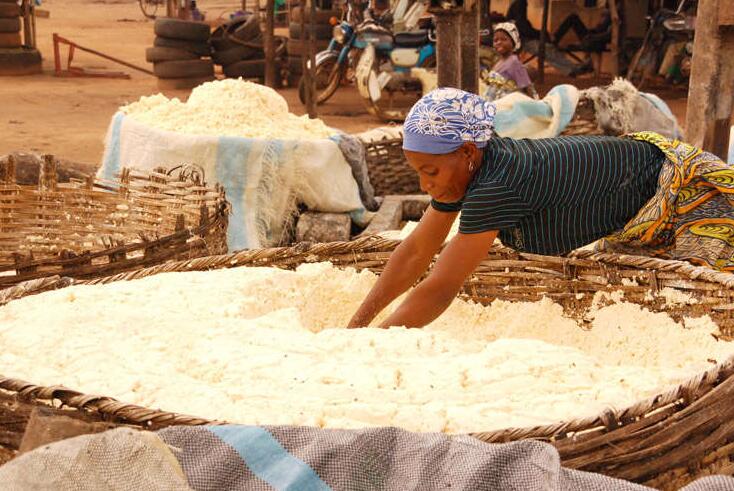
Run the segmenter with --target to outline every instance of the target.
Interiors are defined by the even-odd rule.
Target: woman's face
[[[481,152],[473,143],[466,143],[452,153],[441,155],[435,155],[405,150],[406,159],[411,167],[419,173],[421,189],[437,201],[446,203],[457,202],[463,198],[469,183],[480,162]],[[474,163],[473,167],[470,171],[470,163]]]
[[[493,39],[493,46],[498,53],[502,56],[508,56],[513,53],[514,48],[514,44],[511,37],[504,31],[499,30],[494,32]]]

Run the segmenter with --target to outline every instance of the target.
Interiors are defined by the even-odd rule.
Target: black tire
[[[154,31],[156,35],[168,38],[191,41],[208,42],[210,34],[210,29],[207,24],[200,22],[196,22],[170,18],[160,18],[155,20]]]
[[[299,57],[308,52],[308,42],[306,41],[294,39],[290,39],[288,43],[286,48],[288,56],[293,57]],[[315,52],[317,53],[324,50],[328,48],[329,42],[328,40],[316,40],[314,44],[315,44]]]
[[[15,32],[13,33],[0,33],[0,48],[19,48],[22,44],[21,37],[19,32]]]
[[[218,27],[212,34],[210,41],[213,48],[219,51],[224,51],[244,44],[251,45],[262,45],[263,39],[257,20],[253,18],[249,18],[245,20],[239,19],[223,26]]]
[[[28,75],[42,72],[41,71],[42,58],[39,51],[27,49],[8,49],[0,51],[0,75]]]
[[[315,34],[315,39],[320,40],[331,40],[333,33],[333,27],[329,24],[317,24],[314,26]],[[294,39],[301,39],[301,24],[293,22],[289,26],[289,38]],[[308,39],[309,24],[305,25],[305,35],[303,39]]]
[[[265,70],[265,60],[248,60],[234,63],[223,67],[223,71],[226,76],[232,78],[236,78],[240,77],[245,78],[263,78]]]
[[[316,104],[320,105],[329,100],[340,86],[343,75],[342,68],[337,66],[336,59],[331,59],[316,67],[315,77],[317,82],[315,90]],[[299,98],[302,104],[306,104],[305,89],[305,77],[299,81]]]
[[[249,16],[246,21],[236,26],[230,33],[231,36],[242,41],[247,41],[262,37],[262,35],[258,18],[254,16]]]
[[[206,82],[215,80],[215,77],[211,76],[205,77],[181,78],[164,79],[160,78],[157,81],[158,88],[162,90],[190,90]]]
[[[194,42],[182,40],[157,36],[154,41],[154,47],[161,47],[178,49],[188,51],[199,56],[210,56],[211,53],[211,49],[208,43]]]
[[[213,76],[214,72],[212,60],[196,60],[169,61],[154,63],[154,73],[157,77],[170,79],[177,78],[191,78]]]
[[[189,51],[174,48],[156,47],[146,48],[146,62],[155,63],[169,61],[190,60],[199,58],[197,55]]]
[[[21,27],[20,17],[16,17],[14,18],[0,18],[0,33],[15,33],[20,31]]]
[[[213,49],[222,51],[234,47],[227,37],[239,26],[246,22],[249,16],[244,16],[242,17],[238,17],[231,21],[219,26],[212,31],[209,41]]]
[[[211,57],[215,64],[226,66],[239,61],[251,59],[264,59],[264,51],[259,49],[245,46],[237,46],[227,50],[221,51],[215,51]]]
[[[19,17],[20,13],[20,9],[18,5],[14,3],[0,3],[0,18],[15,18]]]
[[[212,50],[222,52],[238,47],[242,47],[244,46],[253,49],[262,51],[263,47],[263,40],[262,35],[257,36],[257,37],[246,40],[240,40],[230,36],[223,39],[219,39],[212,44]]]
[[[329,24],[331,18],[336,16],[337,20],[341,18],[341,12],[338,10],[316,10],[314,22],[317,24]],[[301,7],[294,7],[291,11],[291,19],[292,23],[300,24],[302,16],[302,11]],[[309,20],[308,11],[305,19],[307,23]]]

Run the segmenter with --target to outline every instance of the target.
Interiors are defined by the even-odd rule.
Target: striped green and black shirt
[[[663,153],[651,144],[623,138],[599,136],[584,136],[529,140],[517,140],[505,138],[492,138],[484,150],[483,164],[469,185],[462,201],[454,203],[431,202],[438,211],[461,211],[459,232],[467,234],[498,230],[501,241],[516,250],[551,255],[563,254],[594,241],[622,228],[654,194],[664,157]]]

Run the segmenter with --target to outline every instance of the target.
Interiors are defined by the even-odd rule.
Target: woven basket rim
[[[672,405],[678,406],[677,412],[697,401],[734,375],[734,352],[729,358],[671,388],[621,409],[609,408],[596,415],[571,419],[552,424],[469,433],[486,442],[508,441],[528,438],[558,440],[600,429],[611,431]],[[166,272],[219,269],[250,265],[257,266],[258,261],[281,258],[310,260],[319,258],[319,254],[355,254],[378,251],[391,252],[401,241],[368,236],[353,241],[315,244],[303,243],[294,246],[265,249],[245,250],[218,256],[210,256],[168,263],[91,280],[71,281],[67,278],[43,278],[47,284],[57,281],[61,287],[84,284],[89,285],[136,279]],[[0,377],[0,389],[18,394],[20,398],[47,402],[59,400],[68,407],[95,412],[135,424],[165,426],[175,424],[192,425],[225,423],[220,421],[166,411],[156,410],[122,402],[110,397],[85,394],[62,386],[38,386],[24,380]],[[682,262],[636,256],[580,251],[568,258],[555,258],[561,261],[590,261],[622,264],[628,266],[662,268],[668,271],[679,271],[692,277],[718,283],[728,288],[734,286],[734,274],[722,273]],[[520,257],[537,258],[537,255],[518,253]]]
[[[66,218],[54,221],[38,234],[51,236],[54,250],[46,251],[30,247],[23,249],[23,241],[4,246],[0,264],[0,288],[26,281],[56,274],[81,277],[93,277],[136,268],[175,256],[189,257],[203,248],[209,254],[222,251],[222,247],[212,247],[226,230],[231,207],[219,183],[206,183],[203,170],[198,166],[185,164],[169,168],[144,169],[123,167],[114,179],[89,174],[83,179],[74,179],[60,184],[47,177],[57,177],[54,157],[47,154],[36,185],[15,183],[14,161],[7,162],[0,186],[0,191],[13,198],[18,193],[33,200],[13,202],[13,206],[26,214],[38,202],[46,204],[58,215],[56,208],[63,205]],[[79,227],[91,227],[90,223],[101,220],[93,214],[102,213],[101,229],[92,229],[98,238],[89,244],[81,244],[76,239],[69,241]],[[138,217],[128,223],[110,225],[107,221],[123,206]],[[35,219],[29,219],[20,228],[36,226]],[[122,237],[115,237],[115,230],[120,230]],[[18,237],[24,235],[15,230]]]

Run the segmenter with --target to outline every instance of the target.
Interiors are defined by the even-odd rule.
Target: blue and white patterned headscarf
[[[478,148],[483,148],[493,134],[495,111],[495,106],[478,95],[452,88],[438,88],[423,96],[411,109],[404,123],[403,149],[411,151],[433,154],[445,154],[453,152],[466,142],[474,143]]]

